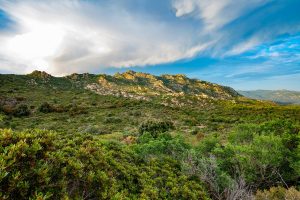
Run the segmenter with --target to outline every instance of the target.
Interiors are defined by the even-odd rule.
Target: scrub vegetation
[[[44,72],[36,71],[28,75],[0,75],[0,199],[219,199],[263,199],[296,200],[300,198],[300,105],[281,105],[268,101],[261,101],[245,98],[230,88],[188,78],[181,75],[166,75],[160,77],[131,71],[111,76],[106,75],[76,74],[64,77],[54,77]]]

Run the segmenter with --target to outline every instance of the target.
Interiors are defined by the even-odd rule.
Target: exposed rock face
[[[105,95],[110,95],[114,96],[121,97],[131,98],[139,100],[149,100],[149,98],[145,96],[134,94],[128,93],[125,91],[118,90],[116,89],[112,89],[105,87],[102,86],[96,83],[91,83],[93,84],[89,84],[84,88],[95,92],[98,94]]]
[[[78,89],[84,89],[89,90],[101,95],[111,95],[119,97],[133,98],[139,100],[156,100],[160,103],[166,105],[172,105],[183,106],[187,104],[192,104],[196,102],[202,102],[203,105],[211,100],[235,100],[236,97],[240,96],[236,91],[231,88],[195,79],[191,79],[182,74],[174,75],[167,75],[157,76],[145,73],[130,71],[122,73],[117,73],[112,76],[103,74],[97,75],[85,73],[83,74],[79,74],[75,73],[64,77],[54,77],[45,72],[35,71],[26,76],[28,77],[27,83],[33,86],[39,87],[42,83],[44,87],[50,86],[54,88],[63,88],[72,87]]]
[[[185,75],[169,75],[155,76],[150,74],[131,71],[128,71],[124,73],[117,73],[113,76],[107,75],[99,75],[98,79],[98,83],[93,83],[86,85],[86,89],[90,90],[102,95],[109,95],[120,96],[143,100],[149,100],[155,98],[161,98],[163,104],[168,104],[167,101],[172,104],[182,105],[182,99],[186,97],[191,97],[198,100],[217,99],[233,99],[239,96],[237,92],[231,88],[222,86],[199,80],[187,78]]]
[[[53,78],[53,76],[49,74],[44,71],[40,71],[36,70],[31,73],[29,74],[28,75],[35,78],[45,79],[43,80],[50,80],[48,79]]]
[[[71,80],[78,81],[84,80],[88,80],[94,77],[95,75],[87,73],[80,74],[76,73],[74,73],[65,77]]]

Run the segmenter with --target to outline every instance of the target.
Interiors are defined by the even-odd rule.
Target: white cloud
[[[200,30],[199,30],[201,37],[214,42],[208,49],[210,56],[223,58],[229,56],[238,55],[253,48],[269,38],[267,37],[272,34],[267,32],[271,30],[263,31],[259,29],[254,31],[250,29],[257,22],[249,21],[247,25],[235,21],[246,16],[254,10],[273,0],[254,0],[250,1],[246,0],[238,0],[240,1],[232,0],[173,0],[173,7],[175,8],[176,16],[179,18],[192,18],[200,21],[202,26]],[[254,32],[251,36],[245,37],[244,34],[249,30]],[[231,27],[231,23],[237,23]],[[284,32],[287,29],[283,29]]]
[[[0,6],[16,23],[16,30],[12,31],[8,34],[0,34],[0,57],[4,57],[7,63],[1,62],[1,69],[9,70],[10,66],[14,66],[10,71],[23,73],[27,73],[36,68],[42,69],[54,74],[59,75],[74,72],[96,71],[100,68],[107,67],[126,67],[130,66],[156,64],[175,61],[184,58],[191,57],[206,47],[207,43],[202,43],[194,42],[191,38],[192,32],[181,27],[173,26],[152,17],[145,19],[141,16],[136,15],[117,4],[111,5],[106,4],[102,6],[85,1],[61,1],[59,3],[44,1],[16,1],[13,3],[6,1],[0,5]]]
[[[152,9],[140,11],[137,7],[126,6],[126,1],[89,1],[71,0],[49,1],[21,0],[10,1],[2,0],[0,4],[0,9],[4,10],[16,24],[12,29],[0,32],[0,70],[16,73],[27,73],[35,69],[45,70],[56,75],[68,74],[72,72],[97,72],[106,67],[124,67],[152,65],[176,61],[181,59],[190,58],[200,54],[206,56],[221,57],[239,54],[252,48],[266,38],[268,34],[254,34],[248,38],[242,38],[245,31],[251,29],[254,23],[249,23],[249,27],[238,27],[224,28],[229,24],[269,1],[269,0],[169,0],[169,8],[175,8],[175,10],[165,8],[154,14]],[[284,33],[288,28],[282,28],[280,33]]]
[[[176,16],[179,17],[192,14],[191,15],[204,21],[205,25],[205,29],[210,30],[214,30],[220,28],[236,19],[241,16],[246,14],[253,9],[264,4],[271,0],[250,0],[252,1],[246,0],[211,0],[174,0],[173,5],[176,10]]]
[[[261,43],[260,38],[256,36],[257,37],[253,37],[245,41],[239,43],[233,46],[232,49],[225,53],[224,56],[228,56],[241,54],[242,53],[248,50],[253,48],[259,44]]]

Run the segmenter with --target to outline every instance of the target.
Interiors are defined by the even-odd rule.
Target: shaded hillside
[[[273,101],[277,103],[284,104],[300,104],[300,92],[296,91],[282,90],[255,90],[253,91],[237,91],[241,94],[247,97],[255,99],[268,100]]]

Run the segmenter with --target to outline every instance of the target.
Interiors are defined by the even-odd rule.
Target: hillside
[[[86,74],[73,74],[63,77],[54,77],[45,72],[35,71],[27,75],[0,75],[0,79],[3,84],[15,84],[23,85],[23,87],[34,87],[39,88],[46,87],[50,87],[57,90],[62,89],[67,89],[88,90],[101,95],[110,96],[122,97],[139,100],[156,101],[162,104],[167,105],[180,106],[197,103],[200,106],[214,100],[234,100],[241,95],[231,88],[195,79],[190,79],[183,75],[168,75],[156,76],[144,73],[139,73],[132,71],[128,71],[122,74],[118,73],[112,76],[103,74],[97,75],[85,73]]]
[[[300,92],[296,91],[282,90],[255,90],[251,91],[237,91],[241,94],[247,97],[255,99],[268,100],[273,101],[280,104],[300,104]]]
[[[300,106],[294,105],[281,106],[269,101],[262,101],[245,98],[230,88],[207,82],[188,78],[183,75],[168,75],[158,76],[130,71],[113,75],[74,74],[63,77],[55,77],[45,72],[35,71],[27,75],[0,75],[0,199],[196,199],[230,199],[233,195],[237,199],[266,199],[270,196],[279,194],[289,199],[288,195],[300,195],[298,190],[300,175],[299,163],[300,157]]]
[[[167,105],[184,105],[188,103],[193,103],[197,101],[202,101],[218,99],[225,100],[232,100],[239,96],[239,94],[231,88],[195,79],[190,79],[183,75],[168,75],[156,76],[149,74],[130,71],[122,73],[117,73],[113,76],[104,74],[98,75],[93,75],[85,74],[81,75],[75,74],[65,77],[73,83],[76,82],[80,83],[84,80],[88,81],[83,84],[84,88],[101,95],[111,95],[113,96],[130,98],[138,100],[156,100]],[[193,102],[188,99],[193,97]]]
[[[19,118],[14,118],[8,121],[3,127],[11,126],[16,128],[35,127],[67,131],[83,131],[91,129],[96,132],[103,133],[125,130],[136,129],[136,125],[148,120],[170,120],[175,122],[182,129],[187,129],[184,124],[189,124],[191,120],[190,116],[194,111],[187,112],[184,110],[193,110],[202,108],[204,112],[212,109],[223,104],[234,104],[237,102],[248,104],[247,100],[240,96],[233,89],[203,81],[190,79],[182,75],[168,75],[158,76],[130,71],[120,74],[118,73],[113,76],[101,74],[102,75],[84,74],[73,74],[63,77],[55,77],[45,72],[35,71],[27,75],[0,75],[0,80],[1,84],[0,107],[3,112],[8,114],[16,112],[20,106],[26,106],[30,115],[26,119],[28,123],[22,123]],[[195,123],[195,127],[207,127],[202,122],[200,123]],[[68,124],[60,124],[58,119],[62,119],[67,120]],[[89,122],[86,122],[85,115],[88,116]],[[49,113],[48,115],[40,115],[44,112]],[[66,119],[71,114],[72,118]],[[167,116],[163,113],[170,113]],[[177,108],[182,106],[182,110]],[[43,112],[39,112],[42,108]],[[214,118],[206,114],[210,118]],[[257,102],[257,104],[264,104]]]
[[[145,99],[153,97],[161,96],[165,97],[172,96],[176,97],[181,96],[193,96],[199,99],[232,99],[240,95],[231,88],[222,86],[204,81],[194,79],[190,79],[185,76],[180,74],[176,75],[168,75],[156,76],[149,74],[142,73],[138,73],[133,71],[128,71],[124,73],[118,73],[113,76],[105,75],[100,75],[98,81],[98,86],[92,85],[87,85],[87,89],[88,88],[97,92],[102,93],[106,93],[103,91],[110,91],[111,94],[128,97],[132,97],[136,96],[138,98]]]
[[[226,132],[237,122],[241,123],[249,121],[264,122],[266,114],[271,108],[287,114],[293,109],[283,108],[270,102],[252,100],[241,96],[237,92],[230,88],[207,82],[188,78],[183,75],[168,75],[158,76],[130,71],[120,74],[111,75],[74,74],[63,77],[55,77],[45,72],[35,71],[27,75],[0,75],[0,111],[7,115],[0,122],[0,127],[9,127],[20,130],[27,128],[40,128],[44,129],[70,132],[74,131],[85,132],[91,131],[96,133],[116,135],[123,131],[136,131],[139,125],[146,121],[173,121],[177,129],[187,133],[195,130],[203,132],[211,132],[215,130]],[[195,140],[197,135],[188,135],[187,140]],[[281,118],[276,114],[267,117],[274,118]],[[257,117],[256,112],[261,113]]]

